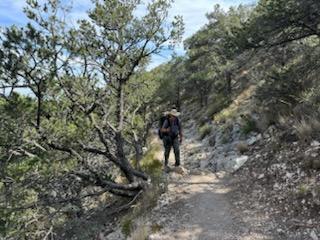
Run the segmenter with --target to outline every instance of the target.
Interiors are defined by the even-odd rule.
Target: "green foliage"
[[[212,130],[212,126],[209,124],[205,124],[199,128],[199,133],[201,141],[203,139],[210,134]]]
[[[225,108],[230,104],[230,99],[226,95],[222,95],[218,94],[219,95],[215,95],[210,101],[207,107],[206,115],[213,119],[213,116],[221,111]]]
[[[2,30],[0,34],[0,88],[7,90],[0,97],[0,180],[12,181],[8,186],[0,185],[0,209],[4,208],[23,208],[18,212],[1,212],[0,218],[6,217],[6,237],[16,239],[51,238],[45,235],[50,229],[55,232],[57,225],[67,226],[66,221],[74,216],[75,211],[83,213],[83,209],[92,208],[100,203],[99,196],[83,197],[85,193],[97,191],[101,188],[105,188],[103,181],[110,181],[114,184],[125,184],[140,178],[146,180],[147,176],[144,172],[134,171],[128,160],[136,146],[138,150],[146,145],[146,140],[159,100],[157,94],[160,84],[159,78],[152,73],[145,72],[145,68],[152,55],[164,49],[171,50],[173,45],[181,40],[183,29],[182,19],[178,16],[170,23],[166,21],[171,4],[170,0],[157,0],[146,4],[145,16],[135,15],[136,10],[144,3],[138,0],[130,0],[94,1],[94,7],[88,12],[90,20],[80,20],[77,28],[65,21],[68,17],[68,7],[63,6],[61,1],[55,0],[45,1],[29,0],[25,12],[31,23],[19,28],[12,26]],[[153,176],[157,177],[161,175],[161,162],[144,160],[141,167]],[[23,97],[15,93],[16,88],[26,88],[34,94],[32,98]],[[138,189],[114,191],[120,195],[132,196]],[[127,179],[122,182],[114,182],[120,174]],[[138,180],[136,185],[144,185]]]
[[[160,177],[162,174],[162,169],[163,165],[156,157],[156,153],[157,155],[160,150],[160,146],[154,146],[148,150],[141,161],[141,168],[151,176],[155,178]]]
[[[122,232],[126,237],[130,236],[131,233],[133,229],[133,219],[128,217],[124,219],[123,219],[121,224],[121,228]]]
[[[244,121],[242,126],[241,128],[241,132],[246,135],[250,133],[250,132],[257,131],[256,121],[253,119],[249,117],[245,117],[243,121]]]
[[[79,196],[89,184],[95,190],[100,178],[114,182],[121,171],[130,180],[130,175],[125,169],[132,169],[126,158],[136,151],[139,155],[146,144],[148,132],[159,113],[173,104],[180,108],[182,101],[199,102],[203,109],[197,109],[195,116],[205,114],[219,122],[225,122],[238,116],[247,102],[254,100],[276,120],[278,114],[286,113],[288,117],[286,126],[295,130],[301,140],[310,140],[320,135],[319,79],[320,55],[319,41],[320,3],[316,0],[260,0],[256,7],[242,6],[225,11],[217,5],[207,16],[209,22],[195,34],[185,41],[187,56],[180,57],[174,56],[170,62],[148,72],[144,71],[152,54],[171,47],[171,43],[175,43],[181,39],[183,28],[182,19],[177,16],[171,24],[163,21],[169,14],[170,0],[156,0],[147,5],[145,16],[136,16],[135,11],[140,8],[141,0],[111,1],[94,1],[94,8],[89,11],[89,20],[80,20],[78,29],[58,18],[68,12],[57,0],[47,1],[42,4],[38,1],[30,0],[25,11],[31,22],[20,28],[12,26],[0,32],[0,86],[8,90],[5,95],[0,95],[0,179],[13,182],[7,185],[0,183],[0,220],[0,232],[12,239],[27,239],[44,238],[51,226],[64,226],[72,209],[80,209],[74,203],[57,206],[52,201]],[[155,205],[158,195],[167,187],[162,172],[162,162],[155,158],[160,146],[150,148],[140,163],[141,169],[150,175],[154,185],[143,195],[139,208],[135,209],[133,215],[123,221],[122,230],[128,237],[134,228],[134,219],[145,210]],[[256,122],[250,118],[245,118],[241,130],[245,135],[257,129]],[[208,123],[198,128],[201,140],[211,133],[212,128]],[[17,212],[2,210],[3,202],[10,209],[36,203],[35,207]],[[26,88],[33,93],[35,98],[22,96],[10,90],[16,88]],[[237,97],[241,91],[251,85],[257,86],[257,91],[249,91],[246,97]],[[223,133],[222,143],[228,143],[231,130],[227,123]],[[237,146],[240,152],[248,151],[247,145]],[[311,161],[311,168],[318,169],[318,165]],[[81,199],[79,206],[88,206]],[[86,176],[80,181],[79,172]],[[302,195],[309,191],[301,189]],[[59,213],[60,208],[67,212]]]
[[[209,23],[191,37],[185,41],[188,57],[186,61],[187,79],[184,85],[186,92],[199,99],[202,106],[207,105],[209,96],[212,90],[216,92],[224,92],[226,96],[231,94],[232,88],[231,84],[232,78],[231,69],[234,64],[230,61],[232,61],[238,48],[238,46],[233,42],[234,32],[242,27],[242,23],[248,16],[250,11],[249,7],[240,6],[237,8],[232,8],[227,12],[223,11],[218,4],[216,5],[214,11],[206,16],[208,17]]]
[[[311,186],[310,186],[307,184],[300,184],[297,189],[297,193],[296,191],[297,197],[301,198],[306,197],[307,194],[311,192]]]
[[[222,137],[221,142],[222,144],[226,144],[229,143],[230,140],[228,135],[224,134]]]
[[[252,15],[250,17],[243,25],[243,31],[241,31],[237,38],[241,39],[242,43],[246,42],[247,46],[253,47],[266,46],[270,46],[283,44],[297,40],[303,39],[310,36],[317,35],[316,27],[320,21],[318,15],[320,8],[320,3],[316,0],[260,0]],[[306,16],[311,16],[308,18],[304,17]]]

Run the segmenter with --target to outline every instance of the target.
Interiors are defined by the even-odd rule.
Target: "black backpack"
[[[172,124],[169,122],[171,130],[170,135],[172,138],[176,138],[179,134],[180,130],[180,121],[178,117],[176,117],[175,122]]]
[[[158,131],[158,135],[160,139],[163,139],[164,135],[165,134],[161,132],[161,129],[166,119],[168,119],[168,117],[166,116],[162,116],[159,120]]]
[[[166,134],[160,132],[161,136],[162,134],[162,136],[161,140],[162,139],[164,135],[167,135],[174,139],[175,138],[177,137],[180,131],[180,122],[179,118],[176,118],[174,123],[172,124],[167,117],[163,122],[162,125],[163,127],[164,122],[167,120],[170,126],[171,132],[169,133],[164,133]]]

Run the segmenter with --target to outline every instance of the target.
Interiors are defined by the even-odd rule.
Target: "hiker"
[[[165,155],[165,168],[168,168],[168,161],[171,149],[173,146],[175,157],[175,166],[179,166],[180,164],[180,151],[179,146],[182,142],[182,130],[180,121],[178,117],[181,114],[176,109],[172,109],[168,114],[168,118],[164,121],[161,131],[164,135],[163,134],[163,138],[165,150],[164,157]]]

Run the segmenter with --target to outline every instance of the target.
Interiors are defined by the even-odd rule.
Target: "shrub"
[[[239,142],[241,143],[238,143],[236,147],[238,151],[242,154],[243,154],[249,150],[248,144],[244,142]]]
[[[309,119],[295,120],[293,127],[296,131],[298,136],[301,141],[309,141],[314,138],[318,137],[318,136],[320,132],[320,122],[317,118],[313,117]]]
[[[163,164],[157,159],[152,159],[152,161],[150,161],[142,162],[141,167],[141,169],[152,177],[155,177],[160,175],[162,171],[162,166]]]
[[[162,164],[160,160],[158,159],[157,158],[157,154],[160,150],[160,146],[158,145],[154,146],[152,146],[146,153],[143,157],[140,163],[140,165],[141,169],[152,177],[157,177],[161,175],[162,173]]]
[[[208,104],[207,108],[206,115],[210,117],[210,118],[221,111],[230,104],[230,98],[224,95],[218,95],[214,97],[212,101]]]
[[[208,124],[207,124],[203,125],[203,126],[199,128],[199,132],[200,138],[201,140],[205,138],[206,136],[210,134],[212,130],[212,126]]]
[[[131,235],[130,240],[147,240],[148,238],[149,229],[148,226],[144,225],[140,224],[142,225],[139,224],[133,231]]]
[[[250,117],[249,116],[245,116],[241,118],[244,120],[244,123],[241,129],[241,132],[246,135],[251,132],[253,131],[257,131],[258,129],[256,125],[256,121]]]
[[[160,230],[164,227],[163,226],[156,223],[157,224],[153,224],[151,227],[151,231],[152,233],[156,233],[160,231],[162,231]]]
[[[296,190],[296,195],[298,198],[302,198],[307,196],[310,192],[310,185],[304,184],[303,183],[299,185]]]
[[[224,134],[221,140],[222,145],[223,144],[225,144],[229,143],[229,136],[225,134]]]
[[[132,218],[128,216],[129,217],[124,218],[122,221],[121,226],[121,230],[123,234],[127,237],[130,236],[131,233],[133,229],[133,222]]]
[[[310,124],[304,119],[300,120],[297,120],[293,127],[297,132],[299,139],[303,141],[307,141],[311,139],[313,129],[312,128],[311,124]]]

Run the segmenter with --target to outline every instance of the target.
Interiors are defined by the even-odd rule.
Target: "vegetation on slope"
[[[148,72],[144,71],[151,55],[160,51],[171,42],[179,42],[183,28],[181,20],[178,16],[168,29],[163,24],[167,17],[170,1],[155,1],[148,5],[146,15],[137,18],[134,13],[140,0],[112,1],[95,1],[95,6],[89,13],[90,20],[80,20],[78,27],[71,27],[61,17],[69,12],[56,0],[52,0],[43,4],[29,0],[25,11],[31,22],[21,28],[12,26],[0,32],[0,124],[0,217],[0,232],[3,237],[39,239],[49,234],[54,235],[54,228],[62,225],[70,219],[82,216],[101,203],[106,204],[105,198],[111,194],[133,199],[146,187],[146,182],[154,169],[159,170],[159,162],[146,162],[147,155],[143,158],[143,147],[147,145],[147,138],[149,131],[162,109],[173,104],[179,108],[190,103],[197,106],[193,117],[198,119],[202,138],[212,131],[207,121],[226,122],[239,116],[244,116],[244,135],[253,130],[265,131],[271,124],[293,134],[303,143],[309,143],[320,136],[319,80],[320,58],[320,2],[316,0],[260,0],[256,6],[240,6],[226,11],[217,6],[207,16],[209,22],[185,42],[186,56],[172,58],[170,62]],[[33,98],[18,95],[15,89],[26,88],[34,94]],[[247,146],[239,146],[239,152],[247,152]]]

